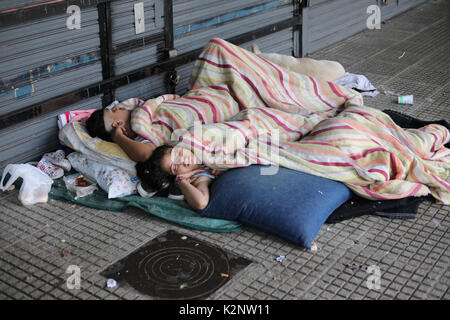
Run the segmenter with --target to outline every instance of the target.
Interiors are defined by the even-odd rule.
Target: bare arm
[[[138,142],[130,138],[125,135],[120,127],[116,127],[118,128],[113,128],[111,134],[113,141],[119,145],[129,157],[132,160],[138,162],[143,162],[147,160],[151,155],[153,151],[156,147],[152,144],[142,143],[143,142]]]
[[[190,179],[183,179],[178,185],[186,200],[191,207],[196,210],[202,210],[208,205],[209,201],[209,184],[211,183],[212,179],[206,176],[202,176],[198,178],[191,184]]]

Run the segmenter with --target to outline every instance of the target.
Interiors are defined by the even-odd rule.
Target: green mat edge
[[[55,180],[49,193],[49,198],[57,200],[64,199],[80,205],[96,209],[118,212],[122,212],[129,207],[135,207],[147,213],[149,213],[162,219],[197,230],[222,233],[239,231],[243,228],[242,224],[231,220],[217,219],[204,217],[189,208],[186,202],[177,203],[178,200],[169,199],[160,197],[152,198],[151,202],[155,202],[154,205],[161,208],[161,203],[170,203],[175,204],[180,208],[176,208],[183,211],[196,219],[206,219],[212,222],[216,221],[224,226],[220,228],[206,227],[200,224],[195,224],[168,217],[156,212],[144,209],[141,202],[147,202],[150,200],[139,196],[130,196],[112,199],[108,199],[109,203],[112,201],[116,203],[116,207],[96,205],[90,202],[89,201],[90,197],[99,195],[107,198],[106,192],[100,189],[100,188],[91,195],[81,198],[82,200],[75,199],[65,187],[63,179],[61,178]],[[119,204],[123,202],[123,206]]]

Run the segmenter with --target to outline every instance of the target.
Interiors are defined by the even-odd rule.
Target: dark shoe
[[[401,199],[377,201],[367,199],[354,195],[353,197],[338,208],[329,216],[325,223],[330,224],[336,223],[353,218],[365,215],[374,215],[394,219],[415,219],[420,203],[431,198],[427,196],[421,197],[410,197]]]
[[[415,219],[419,208],[419,206],[424,200],[433,201],[433,197],[429,195],[426,196],[418,197],[410,197],[402,199],[394,200],[389,200],[393,203],[397,203],[397,205],[393,207],[388,208],[378,207],[374,213],[374,215],[392,219],[403,219],[401,220],[410,219]]]
[[[398,209],[400,210],[391,209],[384,212],[377,212],[373,213],[374,215],[392,219],[400,219],[404,220],[409,219],[415,219],[416,217],[416,213],[413,209],[405,210],[401,210],[401,208]],[[417,206],[418,208],[418,203]]]
[[[178,200],[184,200],[184,196],[181,191],[175,183],[172,183],[169,187],[169,191],[168,198]]]

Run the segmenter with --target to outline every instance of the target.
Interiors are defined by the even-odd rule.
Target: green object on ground
[[[112,211],[121,212],[130,207],[135,207],[168,221],[172,222],[198,230],[214,232],[234,232],[242,229],[242,225],[235,221],[202,217],[201,215],[190,209],[189,205],[184,201],[170,199],[159,197],[145,198],[138,196],[131,196],[109,199],[106,192],[100,189],[96,190],[93,194],[77,199],[66,189],[64,181],[61,177],[60,179],[55,180],[49,193],[49,198],[56,199],[65,199],[75,203],[93,208]]]

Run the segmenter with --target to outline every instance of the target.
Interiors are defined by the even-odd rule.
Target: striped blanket
[[[177,95],[164,95],[157,98],[148,100],[144,102],[140,100],[130,99],[121,103],[132,110],[131,120],[131,124],[133,131],[143,138],[150,141],[157,146],[169,143],[170,141],[175,140],[184,133],[197,122],[204,124],[226,121],[239,112],[239,106],[232,96],[217,90],[215,86],[210,86],[189,91],[182,98]]]
[[[441,203],[450,204],[450,150],[442,147],[450,138],[449,130],[439,125],[431,125],[418,129],[401,129],[388,116],[379,110],[364,106],[362,96],[357,92],[338,85],[291,72],[261,57],[216,37],[207,44],[195,64],[191,79],[192,90],[188,94],[169,103],[161,103],[157,109],[148,108],[141,112],[142,119],[135,118],[135,123],[142,123],[138,133],[159,145],[174,139],[173,132],[180,128],[188,128],[175,137],[179,142],[177,146],[190,149],[201,162],[213,168],[228,168],[258,164],[269,164],[284,167],[343,182],[357,194],[370,199],[393,199],[431,194]],[[158,127],[153,127],[155,120],[150,121],[153,114],[158,114]]]

